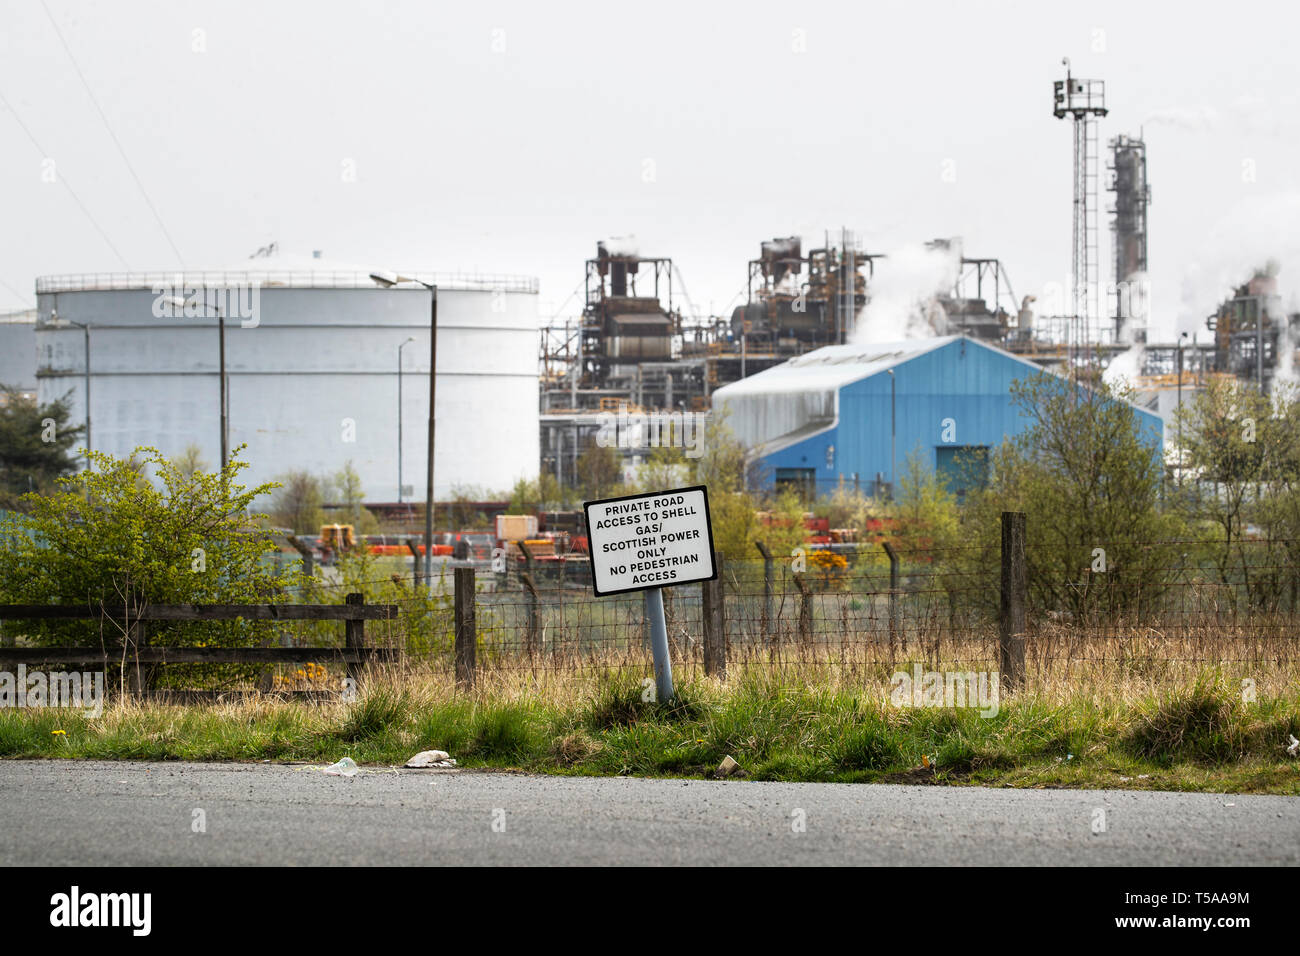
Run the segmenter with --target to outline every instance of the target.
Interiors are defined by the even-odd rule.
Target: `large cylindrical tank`
[[[407,501],[425,497],[431,293],[419,285],[377,286],[365,273],[318,271],[44,277],[39,279],[36,342],[40,401],[69,395],[74,423],[85,420],[84,337],[76,322],[90,325],[92,443],[95,450],[125,457],[138,445],[154,446],[170,457],[196,443],[210,465],[220,460],[217,302],[225,307],[230,447],[246,444],[244,482],[252,486],[294,469],[328,475],[352,461],[369,502],[398,501],[398,359],[402,347],[402,476]],[[419,276],[438,283],[438,353],[435,483],[438,498],[447,498],[455,486],[476,486],[485,493],[505,491],[519,478],[538,474],[537,280],[515,276]],[[189,310],[158,304],[187,294],[197,305]],[[208,293],[206,308],[192,296],[195,286],[232,290]]]

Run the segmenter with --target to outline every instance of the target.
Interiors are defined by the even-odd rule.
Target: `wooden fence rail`
[[[189,663],[275,664],[284,663],[331,662],[347,664],[348,677],[357,680],[366,664],[397,659],[396,649],[366,646],[364,627],[367,620],[392,620],[398,617],[397,605],[366,605],[362,594],[352,593],[343,605],[292,605],[270,604],[246,605],[147,605],[140,608],[37,605],[0,605],[0,621],[109,620],[120,623],[128,635],[125,640],[98,647],[89,646],[29,647],[0,646],[0,664],[65,663],[111,665],[125,662],[131,666],[131,684],[137,691],[149,682],[138,666]],[[152,645],[148,640],[146,622],[188,622],[238,620],[257,621],[344,621],[344,647],[205,647]]]

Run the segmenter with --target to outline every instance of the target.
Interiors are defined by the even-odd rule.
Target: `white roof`
[[[100,290],[125,290],[146,289],[157,283],[185,283],[212,286],[256,281],[264,287],[316,288],[381,288],[369,278],[374,271],[388,271],[438,284],[439,288],[537,293],[538,281],[535,277],[473,273],[435,273],[423,270],[409,271],[386,261],[364,264],[276,250],[273,254],[250,257],[219,268],[182,267],[168,271],[58,275],[37,277],[36,293]]]
[[[891,343],[827,346],[793,358],[781,364],[720,388],[713,394],[724,401],[734,398],[774,393],[804,392],[813,389],[832,391],[881,372],[957,340],[959,336],[944,336]]]
[[[805,354],[714,391],[712,402],[715,411],[725,407],[734,437],[759,454],[768,454],[833,426],[839,415],[839,391],[843,386],[883,372],[895,366],[957,340],[957,335],[886,343],[827,346]]]

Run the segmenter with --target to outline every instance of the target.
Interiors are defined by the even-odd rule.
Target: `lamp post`
[[[1188,333],[1184,331],[1180,336],[1178,343],[1177,362],[1178,368],[1177,391],[1177,408],[1178,428],[1177,433],[1178,455],[1176,469],[1176,486],[1181,487],[1181,472],[1183,457],[1183,451],[1181,442],[1182,436],[1182,400],[1181,396],[1184,364],[1183,353],[1184,340],[1188,337]]]
[[[409,344],[415,341],[414,337],[409,337],[398,346],[397,388],[398,394],[398,413],[397,424],[398,428],[397,443],[398,473],[399,478],[397,500],[400,505],[403,501],[403,478],[402,455],[403,414],[402,403],[403,396],[402,387],[402,351]]]
[[[887,372],[890,378],[891,400],[891,459],[890,482],[890,501],[894,500],[895,496],[896,468],[896,383],[894,370],[890,368]]]
[[[225,330],[225,319],[224,312],[218,303],[209,304],[205,300],[202,305],[206,308],[212,308],[218,318],[219,336],[219,410],[220,432],[220,460],[222,472],[224,472],[228,462],[229,439],[228,434],[228,391],[226,369]],[[172,296],[162,300],[171,305],[183,308],[187,307],[187,299],[179,296]]]
[[[428,416],[426,517],[425,522],[425,584],[432,580],[432,558],[434,511],[435,506],[434,477],[437,331],[437,286],[420,280],[388,272],[379,271],[370,273],[371,280],[385,288],[390,288],[402,282],[415,282],[431,292],[430,335],[429,409]]]
[[[72,320],[59,318],[56,308],[51,314],[51,325],[58,327],[65,323],[82,329],[84,344],[84,380],[85,402],[85,437],[87,453],[87,471],[91,470],[90,452],[94,449],[91,443],[91,384],[90,361],[90,328],[88,324]]]

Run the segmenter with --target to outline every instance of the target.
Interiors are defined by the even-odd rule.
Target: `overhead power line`
[[[45,2],[42,0],[42,5],[57,36],[117,150],[150,210],[179,264],[184,264],[184,260],[165,223],[130,161],[124,149],[80,68],[57,23]]]
[[[0,279],[0,286],[9,292],[26,306],[30,300],[24,295],[20,293],[7,283]]]
[[[116,246],[82,201],[63,174],[59,173],[56,178],[65,187],[85,216],[98,232],[125,268],[130,269],[129,265]],[[0,92],[0,101],[12,116],[43,158],[47,158],[51,155],[44,149],[24,123],[21,118],[4,96]]]

